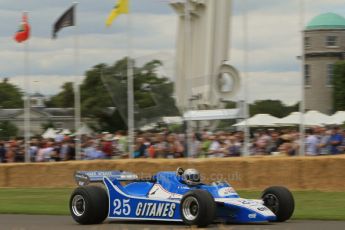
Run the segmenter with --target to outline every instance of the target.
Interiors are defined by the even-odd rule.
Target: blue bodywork
[[[252,200],[240,198],[231,185],[225,182],[216,182],[209,185],[203,184],[192,186],[185,184],[179,175],[174,172],[159,172],[154,177],[149,180],[139,180],[136,175],[126,172],[115,171],[113,172],[93,172],[86,171],[82,172],[77,172],[76,177],[81,177],[76,181],[81,185],[80,181],[88,183],[91,182],[103,182],[107,188],[109,200],[109,209],[108,218],[119,219],[153,220],[166,221],[182,221],[180,210],[180,202],[184,194],[193,189],[199,189],[208,191],[213,197],[217,205],[216,216],[215,220],[240,223],[255,222],[273,221],[277,218],[268,208],[264,206],[262,201],[258,200]],[[122,183],[124,181],[130,182],[124,186]]]

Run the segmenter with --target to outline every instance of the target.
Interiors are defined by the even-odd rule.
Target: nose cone
[[[224,213],[226,217],[227,221],[237,223],[263,222],[272,221],[276,220],[275,214],[269,209],[260,203],[254,200],[248,200],[240,198],[238,199],[231,198],[229,199],[222,199],[224,206],[226,209],[226,213]]]

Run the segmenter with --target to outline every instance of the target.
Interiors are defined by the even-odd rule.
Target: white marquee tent
[[[301,120],[301,117],[300,112],[292,112],[292,113],[285,117],[280,119],[279,120],[279,121],[275,123],[280,126],[285,126],[296,125],[300,124]]]
[[[68,135],[72,134],[70,130],[68,129],[63,129],[60,133],[64,135]]]
[[[156,123],[151,123],[147,124],[141,127],[140,128],[141,131],[148,131],[156,128]]]
[[[252,117],[247,120],[247,124],[250,127],[269,127],[286,126],[290,126],[299,125],[301,122],[301,112],[292,112],[291,114],[285,117],[280,119],[270,115],[266,114],[258,114]],[[304,114],[303,118],[305,126],[321,126],[333,124],[343,124],[345,121],[345,111],[340,111],[336,113],[332,116],[327,115],[317,111],[309,111]],[[245,120],[233,125],[238,127],[247,125],[246,124]]]
[[[308,112],[304,114],[303,118],[305,126],[322,126],[328,124],[333,119],[329,116],[324,114],[317,111],[308,111]],[[289,115],[283,118],[279,119],[280,120],[275,123],[279,126],[283,126],[298,125],[301,123],[301,113],[299,112],[294,112]]]
[[[254,116],[246,120],[248,121],[242,121],[234,125],[234,126],[238,127],[239,126],[245,126],[246,124],[250,127],[273,127],[277,126],[276,123],[277,122],[279,121],[279,118],[277,118],[268,114],[258,114]]]
[[[333,125],[331,124],[336,125],[340,125],[345,123],[345,111],[339,111],[337,112],[331,116],[331,118],[330,122],[326,123],[331,125]]]
[[[84,124],[83,126],[79,128],[77,132],[76,131],[75,135],[90,135],[94,132],[93,131],[88,125]]]
[[[56,131],[52,128],[48,128],[42,135],[42,137],[46,139],[51,138],[55,138],[57,136]]]
[[[162,120],[164,123],[169,124],[178,124],[183,123],[183,118],[179,116],[172,116],[170,117],[163,117]]]

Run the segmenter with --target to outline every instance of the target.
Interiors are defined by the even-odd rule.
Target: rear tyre
[[[194,225],[200,227],[205,227],[212,223],[215,217],[216,209],[216,204],[212,196],[209,192],[202,190],[192,190],[185,194],[181,200],[180,209],[181,216],[184,223],[188,225]]]
[[[287,188],[278,186],[273,186],[275,187],[270,187],[264,190],[262,194],[262,200],[264,201],[264,205],[268,208],[275,214],[277,218],[275,221],[278,222],[283,222],[289,219],[292,215],[294,211],[294,199],[292,194]]]
[[[71,196],[69,204],[70,212],[74,220],[80,224],[86,225],[93,224],[98,224],[103,222],[106,218],[108,214],[108,208],[109,204],[107,192],[103,188],[95,186],[82,186],[84,187],[79,187],[75,189]]]

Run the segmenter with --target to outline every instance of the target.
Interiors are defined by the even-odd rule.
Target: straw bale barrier
[[[159,171],[175,171],[177,167],[190,168],[190,167],[198,169],[202,174],[203,180],[207,182],[221,180],[226,180],[232,184],[236,189],[261,190],[268,186],[275,185],[283,185],[293,190],[345,191],[345,156],[323,156],[321,157],[249,157],[233,158],[211,159],[132,159],[110,160],[84,161],[63,162],[51,163],[31,163],[9,164],[0,164],[0,187],[71,187],[75,186],[73,175],[76,170],[123,170],[135,172],[141,177],[148,177]]]

